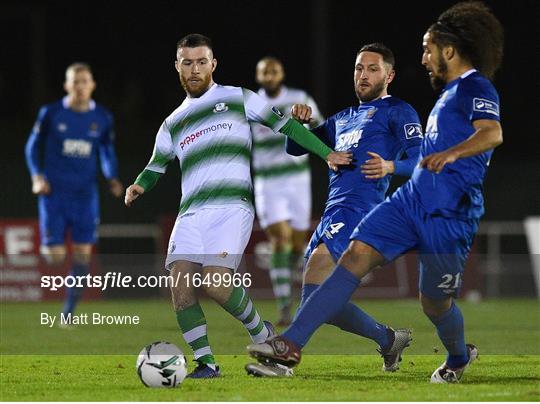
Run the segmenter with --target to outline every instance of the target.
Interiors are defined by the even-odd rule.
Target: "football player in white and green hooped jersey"
[[[311,217],[311,175],[309,167],[308,156],[293,156],[286,153],[284,136],[259,123],[252,123],[253,143],[253,157],[255,204],[259,223],[266,233],[271,244],[271,253],[269,267],[269,272],[280,315],[277,325],[282,326],[289,325],[291,318],[291,269],[295,267],[305,248],[306,231],[309,229]],[[305,91],[288,87],[283,84],[285,74],[282,62],[273,57],[263,57],[256,66],[256,80],[261,87],[257,94],[288,116],[293,105],[300,103],[311,106],[312,112],[311,128],[317,126],[323,119],[314,100]]]
[[[177,109],[165,119],[157,134],[153,155],[146,168],[126,191],[125,202],[128,207],[138,197],[152,188],[172,160],[178,158],[182,174],[182,194],[178,217],[171,235],[166,265],[176,283],[171,288],[174,310],[185,340],[193,350],[198,366],[188,377],[197,378],[208,378],[221,376],[209,343],[205,317],[195,293],[193,274],[202,271],[202,278],[211,280],[201,285],[207,294],[244,325],[253,342],[262,342],[273,334],[271,323],[263,322],[244,288],[228,281],[236,270],[251,233],[254,216],[252,202],[252,187],[250,175],[250,161],[252,138],[249,122],[259,122],[290,137],[327,161],[331,169],[351,162],[350,154],[332,151],[299,123],[286,117],[256,94],[243,88],[217,85],[211,78],[218,62],[214,58],[210,39],[200,34],[191,34],[178,41],[175,66],[187,97]]]

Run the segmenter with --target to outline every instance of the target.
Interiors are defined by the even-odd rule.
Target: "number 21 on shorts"
[[[461,280],[461,273],[459,273],[455,275],[451,274],[446,274],[442,276],[443,282],[442,282],[436,286],[439,288],[446,289],[456,289],[460,286]]]

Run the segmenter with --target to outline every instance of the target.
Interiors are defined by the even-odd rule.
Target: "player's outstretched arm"
[[[495,120],[482,119],[473,121],[473,125],[476,130],[468,139],[442,152],[432,154],[427,156],[421,161],[420,166],[436,173],[440,173],[446,164],[450,164],[454,162],[458,159],[473,156],[494,148],[503,143],[502,128],[499,122]]]
[[[315,154],[324,159],[332,170],[337,171],[339,165],[349,165],[352,161],[352,153],[348,152],[338,152],[334,151],[320,140],[317,136],[308,130],[294,119],[289,119],[285,125],[278,130],[310,152]]]

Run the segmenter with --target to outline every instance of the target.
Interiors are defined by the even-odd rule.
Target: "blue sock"
[[[304,346],[315,331],[323,324],[332,318],[341,311],[359,285],[361,281],[345,268],[338,265],[331,274],[320,287],[315,290],[298,311],[294,322],[282,335],[293,342],[300,347]]]
[[[83,291],[83,287],[72,287],[67,289],[66,297],[63,308],[62,312],[65,316],[69,314],[74,312],[76,306],[82,296]],[[82,276],[86,276],[89,272],[89,264],[85,263],[73,263],[72,268],[69,275],[76,277]]]
[[[370,316],[353,303],[348,302],[338,314],[328,321],[328,323],[348,332],[373,340],[384,350],[390,343],[386,326],[377,322]],[[302,290],[302,299],[300,305],[301,308],[310,295],[320,286],[315,284],[304,284]]]
[[[469,360],[467,347],[466,347],[464,335],[464,322],[462,314],[456,303],[452,303],[450,309],[441,315],[436,317],[428,316],[432,323],[436,326],[439,337],[448,352],[446,363],[451,368],[457,368],[466,364]]]

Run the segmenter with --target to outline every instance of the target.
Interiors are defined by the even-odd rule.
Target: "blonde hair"
[[[70,64],[66,69],[65,76],[67,81],[67,79],[69,74],[72,72],[73,74],[82,71],[86,71],[93,75],[90,65],[86,63],[82,62],[77,62]]]

